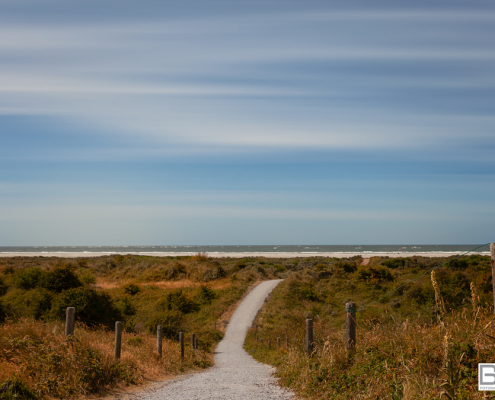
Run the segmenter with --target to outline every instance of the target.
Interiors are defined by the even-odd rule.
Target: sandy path
[[[126,398],[130,400],[157,400],[161,399],[174,400],[201,400],[212,399],[225,400],[229,399],[250,400],[279,400],[293,399],[294,395],[279,387],[272,375],[275,370],[271,367],[256,361],[243,349],[243,345],[247,331],[251,325],[258,311],[262,306],[265,299],[272,290],[281,280],[271,280],[259,284],[250,292],[237,308],[230,321],[223,340],[219,344],[215,353],[215,366],[204,372],[185,376],[173,381],[159,385],[137,394],[133,394]]]

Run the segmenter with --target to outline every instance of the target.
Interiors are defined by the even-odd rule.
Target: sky
[[[1,0],[0,5],[0,246],[103,245],[431,244],[473,244],[495,242],[495,2],[491,1],[428,0],[408,1],[223,0],[141,1]]]

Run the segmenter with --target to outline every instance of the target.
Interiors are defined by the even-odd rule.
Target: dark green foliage
[[[6,316],[6,312],[5,308],[1,302],[0,303],[0,323],[3,323],[5,320]]]
[[[391,258],[393,259],[388,259],[381,262],[382,265],[389,268],[394,269],[401,268],[405,266],[407,261],[411,260],[407,258]]]
[[[465,273],[459,271],[453,272],[443,269],[439,269],[436,273],[437,280],[439,284],[440,291],[445,300],[450,307],[456,307],[462,304],[470,295],[470,281]]]
[[[320,298],[314,287],[311,283],[299,281],[292,279],[288,283],[287,288],[285,294],[285,302],[292,306],[295,300],[299,301],[319,301]]]
[[[279,264],[276,264],[275,267],[276,271],[279,272],[284,272],[288,269],[284,266]]]
[[[14,272],[12,281],[13,285],[17,288],[26,290],[33,289],[38,286],[38,285],[42,279],[45,272],[38,268],[34,267],[23,269],[19,269]]]
[[[407,297],[412,300],[419,305],[423,305],[429,303],[433,304],[435,297],[434,291],[431,286],[423,287],[419,285],[416,285],[407,290]]]
[[[147,330],[151,333],[155,333],[158,325],[162,325],[162,332],[163,336],[172,339],[177,339],[179,332],[184,330],[184,318],[183,314],[179,311],[175,310],[156,312],[149,317],[145,324]]]
[[[67,307],[76,307],[76,318],[89,325],[105,324],[103,325],[113,326],[115,322],[122,319],[122,314],[114,304],[108,294],[104,293],[100,293],[93,289],[86,287],[68,289],[63,292],[54,300],[52,308],[52,313],[57,317],[61,319],[65,317],[65,311]]]
[[[8,287],[4,282],[2,278],[0,276],[0,296],[3,296],[7,291]]]
[[[247,266],[250,261],[249,259],[245,258],[246,259],[241,259],[236,262],[235,265],[236,269],[238,270],[243,269]]]
[[[493,290],[492,277],[492,273],[490,272],[485,272],[483,273],[479,273],[476,278],[475,282],[478,288],[484,293],[489,293]]]
[[[334,270],[336,274],[341,276],[342,275],[349,274],[354,272],[358,269],[357,268],[356,264],[352,262],[338,262],[334,264]]]
[[[211,303],[212,300],[216,298],[216,295],[214,291],[209,287],[205,285],[202,285],[199,290],[199,296],[203,302],[204,303]]]
[[[54,292],[59,293],[65,290],[76,288],[82,286],[81,282],[68,265],[64,265],[55,267],[54,269],[43,274],[41,281],[41,285],[46,289]]]
[[[386,268],[380,267],[361,267],[358,272],[358,279],[371,283],[376,284],[374,283],[389,282],[394,280],[393,275]]]
[[[226,276],[226,272],[225,271],[221,266],[217,266],[216,270],[218,278],[222,278]]]
[[[167,310],[172,310],[179,311],[185,314],[193,312],[198,310],[199,308],[198,304],[186,293],[181,289],[168,293],[166,297],[165,306]]]
[[[132,296],[138,294],[140,291],[141,290],[139,286],[134,284],[128,284],[124,286],[124,292]]]
[[[128,297],[122,297],[117,303],[116,301],[116,306],[120,311],[122,315],[127,316],[132,316],[136,314],[136,308]]]
[[[15,376],[13,378],[8,380],[1,385],[0,386],[0,400],[34,400],[39,399],[35,392],[31,390],[28,386]]]

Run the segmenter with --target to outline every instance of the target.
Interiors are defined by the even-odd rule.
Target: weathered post
[[[354,302],[350,302],[345,304],[346,316],[346,350],[350,351],[354,351],[356,343],[356,306]]]
[[[492,278],[493,291],[494,301],[494,314],[495,312],[495,243],[491,243],[490,246],[491,258]]]
[[[73,335],[74,331],[75,315],[75,308],[73,307],[67,307],[66,312],[65,337],[66,336],[68,336]]]
[[[277,350],[280,350],[281,346],[280,345],[280,337],[277,337]]]
[[[268,348],[271,349],[271,340],[268,340]]]
[[[181,357],[181,361],[184,360],[184,332],[181,331],[179,334],[180,349]]]
[[[307,355],[310,356],[313,350],[313,320],[311,319],[307,319],[306,322],[306,345]]]
[[[196,350],[198,350],[198,339],[199,338],[195,337],[194,348]]]
[[[161,359],[162,355],[162,325],[158,325],[157,328],[157,354]]]
[[[192,350],[195,350],[195,335],[193,332],[191,335],[191,346]]]
[[[286,337],[286,350],[290,349],[289,348],[289,337]]]
[[[117,321],[115,325],[115,359],[120,359],[121,355],[121,349],[122,329],[122,323],[121,321]]]

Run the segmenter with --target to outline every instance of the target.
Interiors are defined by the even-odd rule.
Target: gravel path
[[[232,399],[245,400],[278,400],[293,399],[294,395],[278,386],[271,374],[275,371],[272,367],[255,361],[243,348],[246,332],[251,325],[258,311],[262,306],[265,299],[272,290],[281,280],[272,280],[259,283],[245,298],[236,310],[231,319],[223,339],[219,344],[215,353],[215,366],[204,372],[186,376],[139,393],[129,396],[133,400],[157,400],[161,399],[174,400],[204,400],[209,399],[228,400]]]

